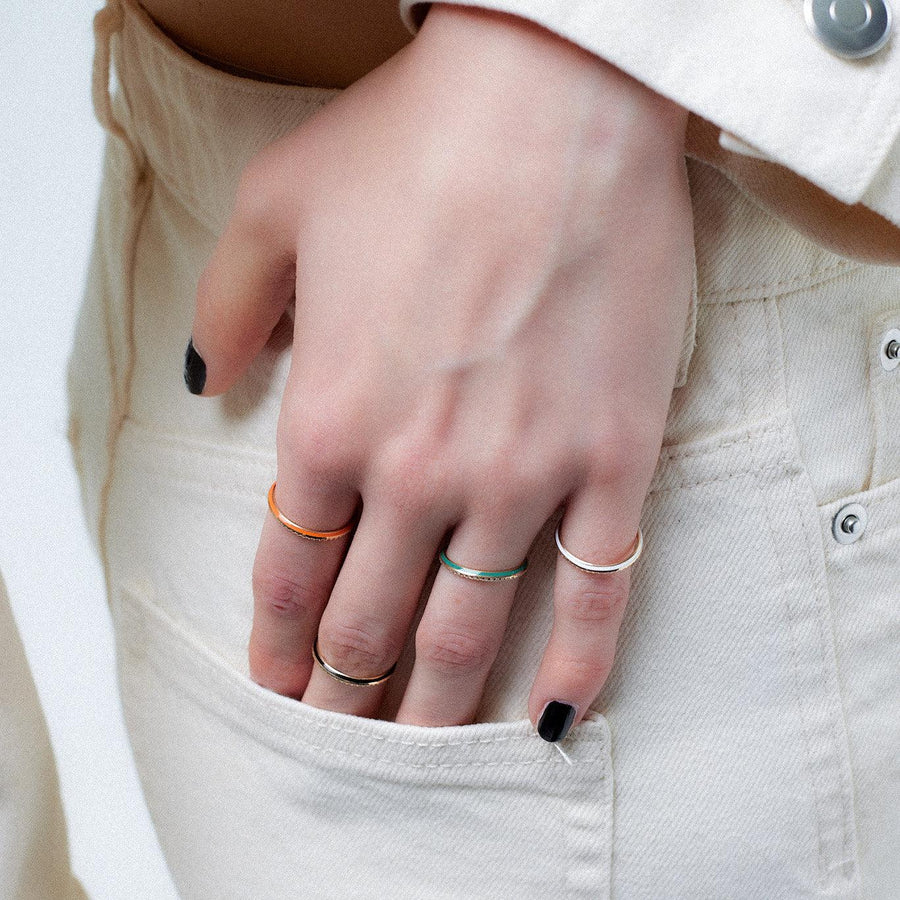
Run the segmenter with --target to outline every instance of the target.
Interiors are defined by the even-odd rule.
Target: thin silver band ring
[[[641,555],[644,544],[642,531],[639,527],[633,545],[635,549],[627,558],[617,563],[606,565],[597,565],[578,558],[563,546],[560,535],[561,522],[557,527],[555,537],[557,547],[561,555],[574,566],[588,573],[612,573],[621,571],[633,565]]]

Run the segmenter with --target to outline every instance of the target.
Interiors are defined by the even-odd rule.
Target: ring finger
[[[464,724],[473,722],[482,697],[486,680],[500,648],[518,585],[525,570],[527,549],[545,517],[542,509],[533,522],[521,521],[511,530],[498,529],[494,521],[468,519],[457,527],[447,548],[416,634],[416,659],[410,681],[397,717],[397,722],[433,726]]]

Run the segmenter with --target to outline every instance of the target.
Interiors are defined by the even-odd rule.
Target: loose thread
[[[553,745],[568,765],[571,766],[574,764],[568,754],[564,751],[559,742],[553,743]]]

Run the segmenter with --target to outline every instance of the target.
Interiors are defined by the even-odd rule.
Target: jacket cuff
[[[871,57],[849,61],[835,56],[807,29],[801,0],[744,0],[739,5],[715,0],[635,0],[629,4],[603,0],[441,0],[509,13],[534,21],[622,69],[651,88],[721,128],[732,140],[747,144],[762,157],[785,166],[847,205],[860,202],[900,225],[900,41],[893,40]],[[400,0],[400,12],[407,27],[414,32],[424,17],[428,4],[413,0]]]

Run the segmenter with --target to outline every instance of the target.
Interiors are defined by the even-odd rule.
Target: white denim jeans
[[[900,874],[900,375],[882,348],[884,335],[900,325],[900,270],[862,265],[825,251],[766,215],[707,166],[691,162],[698,277],[696,343],[685,383],[673,395],[661,457],[642,516],[647,548],[635,571],[614,672],[589,717],[563,744],[572,764],[535,735],[525,716],[528,690],[548,632],[555,547],[551,521],[536,541],[477,725],[431,730],[316,710],[259,688],[247,676],[246,648],[252,613],[250,570],[275,468],[274,433],[290,348],[270,344],[236,388],[219,400],[191,397],[180,379],[197,278],[226,219],[240,170],[254,152],[313,113],[336,92],[253,82],[207,68],[168,42],[129,0],[101,13],[95,84],[99,117],[111,131],[90,280],[71,367],[72,439],[87,508],[106,565],[126,717],[147,800],[176,883],[184,898],[534,898],[551,896],[656,900],[897,897]],[[106,94],[106,49],[110,33],[120,90],[113,104]]]
[[[3,582],[0,577],[0,899],[5,900],[85,900],[85,894],[70,870],[67,836],[56,769],[46,725]]]

